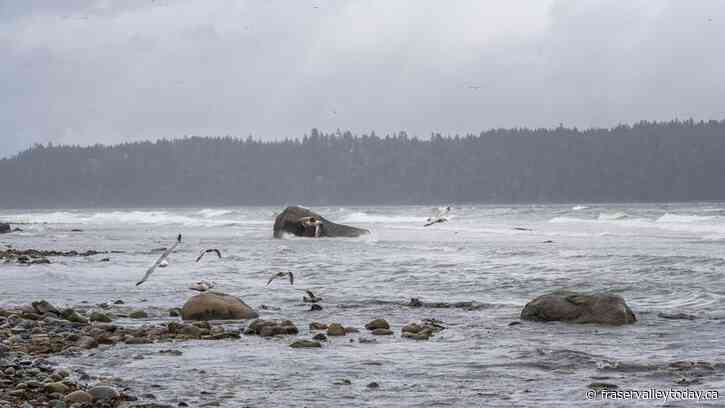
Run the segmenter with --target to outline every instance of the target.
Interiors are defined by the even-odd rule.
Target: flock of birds
[[[138,286],[146,282],[153,272],[158,268],[164,268],[169,265],[167,258],[176,248],[182,241],[182,235],[179,234],[175,242],[170,247],[166,248],[162,254],[146,272],[142,279],[135,284]],[[433,215],[427,218],[424,228],[435,224],[447,222],[447,217],[452,207],[433,208]],[[214,288],[217,284],[213,281],[201,280],[191,285],[189,289],[200,292],[206,292]],[[294,274],[291,272],[277,272],[270,277],[265,286],[269,286],[276,278],[288,278],[290,285],[294,285]],[[295,289],[304,292],[303,301],[309,303],[316,303],[322,300],[309,289]],[[215,253],[220,260],[222,256],[220,249],[212,248],[202,250],[194,262],[200,262],[205,255],[209,253]]]
[[[136,283],[136,287],[147,281],[156,268],[163,268],[169,265],[167,258],[176,248],[182,241],[182,235],[179,234],[174,244],[164,250],[162,254],[146,272],[142,279]],[[200,292],[206,292],[216,287],[215,281],[201,280],[191,285],[189,289]],[[271,285],[272,281],[279,277],[288,277],[290,285],[294,285],[294,274],[291,272],[279,272],[272,275],[265,286]],[[303,302],[314,303],[321,302],[321,298],[308,289],[296,289],[307,293],[303,298]],[[205,255],[209,253],[215,253],[220,260],[222,256],[220,249],[213,248],[202,250],[195,261],[200,262]]]

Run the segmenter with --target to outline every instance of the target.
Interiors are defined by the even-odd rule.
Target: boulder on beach
[[[11,232],[11,228],[9,224],[4,223],[0,223],[0,234],[6,233],[10,233]]]
[[[521,320],[538,321],[559,321],[575,323],[589,323],[615,325],[622,325],[636,322],[636,316],[627,305],[621,296],[603,293],[585,294],[564,290],[560,290],[540,296],[527,303],[521,313]]]
[[[285,232],[296,236],[309,237],[357,237],[362,235],[369,234],[369,230],[334,223],[315,213],[307,209],[295,206],[288,207],[280,214],[276,217],[273,229],[274,238],[281,238]]]
[[[193,296],[184,304],[181,310],[182,320],[237,320],[257,318],[260,315],[253,309],[238,298],[234,296],[221,293],[208,292]]]

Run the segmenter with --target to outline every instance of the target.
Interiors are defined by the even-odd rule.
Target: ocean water
[[[217,400],[222,407],[307,406],[311,407],[484,406],[536,407],[585,406],[724,406],[725,401],[586,401],[589,383],[615,383],[621,390],[680,389],[725,391],[725,203],[658,204],[571,204],[567,205],[455,206],[447,223],[422,227],[431,210],[426,207],[313,207],[328,219],[370,229],[373,234],[357,239],[272,239],[272,226],[277,207],[18,211],[0,210],[0,220],[18,223],[23,232],[0,235],[0,246],[35,249],[121,251],[108,255],[51,258],[52,264],[28,266],[0,263],[0,305],[20,304],[43,298],[57,305],[97,304],[122,299],[128,305],[150,311],[149,320],[121,322],[139,324],[169,320],[166,309],[179,306],[194,293],[187,286],[201,278],[217,281],[219,291],[237,295],[261,312],[261,317],[292,319],[302,331],[298,337],[309,338],[307,327],[311,321],[336,322],[362,329],[360,334],[330,339],[320,350],[289,349],[290,337],[267,339],[247,335],[238,340],[149,345],[119,345],[76,357],[54,357],[57,362],[95,375],[127,379],[135,394],[153,393],[160,403],[175,405],[182,400],[194,407]],[[640,321],[625,327],[526,322],[509,327],[529,299],[559,288],[583,291],[608,291],[623,296]],[[448,329],[423,342],[400,338],[401,326],[426,318],[440,319]],[[159,255],[151,250],[171,245],[179,232],[184,238],[165,269],[158,269],[142,287],[134,284]],[[397,335],[376,337],[378,343],[364,344],[349,339],[372,338],[362,326],[374,318],[387,318]],[[404,306],[413,296],[427,302],[476,301],[484,306],[476,311],[454,308],[413,308]],[[323,298],[323,311],[311,312],[296,289],[310,288]],[[711,362],[714,370],[678,371],[667,367],[680,360]],[[277,271],[293,271],[296,279],[294,288],[280,278],[265,288],[267,279]],[[204,248],[220,248],[224,259],[208,255],[199,264],[193,261]],[[657,314],[684,312],[698,317],[694,320],[671,320]],[[181,357],[159,356],[158,351],[172,347],[184,351]],[[365,387],[372,381],[381,384],[377,390]],[[336,385],[342,379],[350,380],[350,385]]]

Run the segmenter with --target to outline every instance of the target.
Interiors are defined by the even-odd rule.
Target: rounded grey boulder
[[[89,395],[92,395],[95,400],[100,401],[107,401],[116,398],[120,397],[120,394],[113,387],[100,385],[94,387],[87,391]]]
[[[193,296],[184,304],[181,310],[181,315],[183,320],[239,320],[256,318],[260,315],[253,309],[238,298],[227,294],[211,292],[207,292]]]
[[[305,237],[357,237],[362,235],[369,234],[369,230],[334,223],[308,209],[300,207],[295,206],[288,207],[280,214],[276,217],[273,229],[273,236],[281,239],[284,233]]]
[[[593,294],[584,294],[571,291],[561,290],[540,296],[527,303],[521,313],[521,320],[538,321],[559,321],[575,323],[587,323],[615,325],[633,324],[637,320],[635,315],[625,302],[623,298],[617,295],[603,293]]]

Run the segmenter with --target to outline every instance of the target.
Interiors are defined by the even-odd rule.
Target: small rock
[[[68,308],[69,309],[64,309],[62,312],[62,317],[67,320],[71,322],[84,324],[88,323],[88,320],[84,317],[77,313],[75,310]]]
[[[133,310],[133,311],[129,313],[129,317],[135,319],[139,319],[148,318],[148,314],[143,310],[137,309],[139,310]]]
[[[45,388],[47,392],[52,393],[56,393],[65,394],[69,391],[69,387],[62,382],[52,382],[54,383],[49,383],[45,385]]]
[[[119,300],[114,301],[113,303],[117,305],[121,305],[124,304],[124,301],[119,299]]]
[[[350,385],[352,384],[351,380],[347,379],[341,379],[333,383],[335,385]]]
[[[667,319],[678,320],[695,320],[697,317],[694,315],[683,313],[678,313],[672,314],[660,312],[657,316],[661,318]]]
[[[77,390],[69,394],[64,397],[64,401],[71,404],[78,403],[89,403],[93,402],[93,396],[86,392],[81,390]]]
[[[84,349],[90,349],[98,347],[98,343],[93,337],[87,336],[82,336],[77,342],[78,346]]]
[[[309,324],[309,328],[311,331],[320,330],[327,330],[328,326],[325,324],[317,322],[313,322]]]
[[[592,383],[587,386],[590,388],[596,390],[612,390],[620,388],[617,385],[609,383],[605,383],[601,382],[602,383]]]
[[[32,306],[34,310],[38,313],[42,315],[49,313],[53,313],[59,315],[60,313],[54,306],[45,300],[40,300],[42,301],[32,302]]]
[[[519,325],[522,323],[519,321],[513,321],[509,323],[508,326],[514,326]]]
[[[405,332],[412,333],[416,333],[420,332],[423,328],[424,327],[416,323],[410,323],[402,328],[401,331],[405,333]]]
[[[313,335],[313,339],[319,341],[327,341],[327,336],[323,333],[317,333],[314,337]]]
[[[297,340],[290,344],[290,347],[295,348],[318,348],[322,347],[320,342],[316,341],[308,340]]]
[[[431,336],[432,335],[428,332],[421,332],[415,333],[406,331],[402,333],[402,337],[411,339],[416,340],[428,340]]]
[[[89,317],[91,321],[107,323],[110,323],[112,320],[107,314],[96,311],[95,311],[91,313]]]
[[[365,325],[365,328],[372,331],[372,330],[381,329],[390,329],[390,325],[389,324],[386,320],[382,319],[375,319]]]
[[[88,390],[88,394],[92,395],[93,398],[98,401],[108,401],[120,397],[120,393],[113,388],[109,386],[100,385],[92,388]]]
[[[368,384],[367,383],[367,388],[372,389],[377,389],[381,386],[376,382],[372,382]]]
[[[183,352],[179,350],[167,349],[169,350],[163,350],[159,351],[160,354],[171,355],[175,356],[179,356],[183,354]]]
[[[327,335],[330,336],[343,336],[347,333],[345,329],[341,324],[337,323],[333,323],[328,326],[327,331]]]
[[[380,328],[372,330],[371,334],[376,335],[393,335],[394,333],[392,330],[383,328]]]
[[[172,317],[177,317],[181,316],[181,310],[178,308],[173,308],[169,309],[169,316]]]

